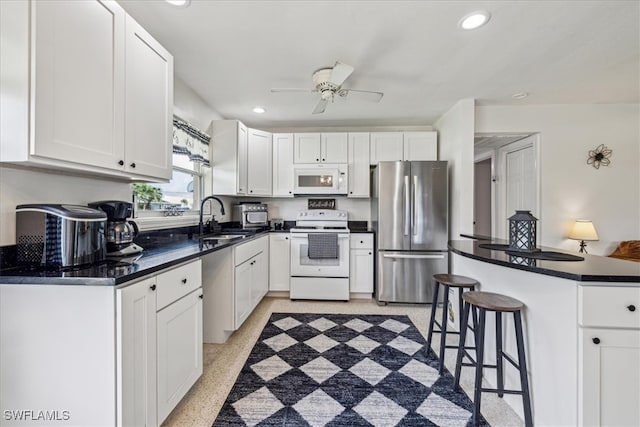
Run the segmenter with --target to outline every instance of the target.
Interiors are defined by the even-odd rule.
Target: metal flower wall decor
[[[600,165],[607,166],[611,163],[610,162],[609,158],[612,154],[612,149],[607,148],[603,143],[593,150],[589,150],[589,157],[586,164],[591,164],[594,168],[599,169]]]

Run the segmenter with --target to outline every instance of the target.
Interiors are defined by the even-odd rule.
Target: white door
[[[321,137],[320,133],[302,133],[294,135],[294,163],[319,163],[321,160],[320,145]]]
[[[157,349],[158,365],[157,384],[158,388],[157,395],[158,424],[162,423],[201,375],[203,367],[202,363],[203,345],[202,323],[203,319],[202,304],[202,289],[200,288],[180,299],[157,313]]]
[[[484,236],[492,236],[492,199],[493,201],[492,190],[493,185],[492,176],[492,158],[489,158],[474,162],[474,221],[473,219],[474,234]]]
[[[235,267],[234,272],[234,283],[235,287],[234,292],[234,329],[238,329],[250,314],[252,309],[252,263],[253,259],[250,259]]]
[[[499,200],[500,210],[497,220],[496,232],[500,238],[508,238],[508,218],[514,214],[516,210],[528,210],[539,219],[538,171],[536,150],[537,136],[535,135],[499,148],[499,155],[501,163],[500,192]]]
[[[131,17],[127,15],[126,24],[126,38],[125,113],[125,166],[130,172],[168,180],[172,175],[173,88],[173,56],[155,40]]]
[[[433,131],[428,131],[426,132],[404,132],[403,151],[403,159],[406,161],[433,161],[437,160],[437,132]]]
[[[247,194],[248,190],[248,169],[247,165],[248,159],[248,130],[246,126],[240,122],[238,122],[237,135],[237,188],[237,194]]]
[[[293,174],[293,134],[288,133],[284,134],[273,134],[273,197],[293,197],[293,189],[294,185]]]
[[[321,163],[347,163],[348,156],[347,137],[347,133],[321,133]]]
[[[348,197],[360,197],[369,198],[370,194],[370,165],[369,161],[370,153],[369,133],[349,133],[348,138]]]
[[[256,307],[268,291],[269,283],[269,267],[268,263],[269,261],[268,254],[261,252],[255,256],[252,261],[252,294],[251,298],[252,302],[251,311]]]
[[[269,274],[269,291],[290,291],[290,242],[288,233],[271,233],[269,236],[269,253],[270,257]]]
[[[371,144],[370,151],[370,165],[376,165],[381,161],[392,161],[403,160],[403,132],[371,132],[370,137]]]
[[[39,1],[31,2],[35,39],[35,78],[32,89],[34,93],[34,144],[32,154],[39,156],[113,169],[124,169],[124,114],[125,56],[125,12],[117,3],[96,1],[68,2]]]
[[[119,377],[117,381],[118,386],[117,391],[118,425],[123,426],[157,426],[156,385],[156,295],[155,277],[117,290],[117,348]]]
[[[271,133],[252,129],[248,129],[248,159],[247,164],[248,190],[248,195],[261,196],[270,196],[272,192],[272,146]]]

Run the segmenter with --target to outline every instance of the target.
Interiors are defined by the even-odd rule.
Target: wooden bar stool
[[[449,274],[437,274],[433,276],[435,282],[435,286],[432,304],[426,348],[427,354],[431,348],[432,337],[433,333],[440,333],[439,374],[442,375],[444,370],[444,360],[445,348],[458,348],[458,346],[446,345],[446,334],[460,334],[459,332],[453,331],[447,332],[447,315],[449,311],[449,288],[452,287],[461,289],[458,296],[459,302],[459,307],[458,316],[463,312],[463,302],[461,295],[465,289],[474,290],[478,282],[471,278],[459,275]],[[441,323],[436,322],[436,309],[440,285],[442,285],[444,293],[442,317]],[[437,326],[439,330],[434,329],[434,325]]]
[[[456,362],[454,390],[459,391],[460,374],[462,366],[475,366],[475,375],[474,396],[473,425],[478,425],[481,402],[481,392],[488,392],[497,393],[499,397],[503,397],[504,393],[522,395],[525,423],[526,427],[533,426],[531,406],[523,336],[521,314],[524,304],[519,300],[503,295],[489,292],[471,291],[463,294],[462,298],[465,302],[461,325],[467,325],[461,328],[460,339]],[[514,316],[518,358],[517,362],[502,350],[502,316],[504,312],[512,312]],[[484,365],[484,345],[486,312],[494,312],[496,320],[496,365]],[[521,390],[504,390],[503,359],[508,361],[520,372]],[[497,389],[482,388],[482,376],[484,367],[497,368]],[[468,323],[469,313],[473,309],[474,319],[477,319],[477,325],[474,320],[475,347],[465,347],[466,332],[469,327]],[[476,353],[476,361],[472,359],[465,349],[474,348]],[[462,360],[465,355],[470,359],[472,363],[463,363]]]

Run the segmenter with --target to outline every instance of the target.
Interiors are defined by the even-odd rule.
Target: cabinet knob
[[[184,284],[188,283],[187,282],[187,278],[184,278],[180,281]]]
[[[153,291],[157,290],[156,289],[156,285],[154,284],[150,286],[150,289]]]
[[[636,310],[636,306],[632,304],[628,306],[627,305],[627,309],[631,312],[634,312]]]
[[[350,191],[350,194],[353,194],[353,191]]]
[[[316,161],[318,162],[321,160],[318,158],[316,158]]]
[[[290,194],[292,194],[292,191],[287,192]]]
[[[130,166],[131,168],[135,168],[136,166],[135,162],[131,163]]]
[[[124,161],[123,160],[119,160],[118,163],[118,165],[122,166],[124,165]]]
[[[288,237],[285,237],[285,240],[288,240]]]
[[[203,299],[203,294],[199,295],[199,298],[202,299]]]
[[[361,239],[360,243],[363,244],[363,241]]]
[[[369,252],[369,255],[372,255],[372,252]]]
[[[325,162],[325,158],[322,158],[322,161]]]
[[[592,340],[594,344],[598,344],[600,343],[600,339],[597,337],[593,338]]]
[[[250,193],[253,193],[253,190],[249,190]]]

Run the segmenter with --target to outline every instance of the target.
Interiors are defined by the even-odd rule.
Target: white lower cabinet
[[[580,286],[578,291],[579,299],[579,392],[580,409],[577,423],[582,426],[640,426],[640,345],[640,289],[636,287],[610,286]]]
[[[224,343],[243,323],[267,293],[269,284],[269,236],[265,235],[241,244],[214,252],[203,257],[204,311],[204,342],[211,343]]]
[[[374,251],[373,234],[369,233],[350,233],[350,263],[349,286],[350,293],[354,293],[373,294],[374,268]]]
[[[290,288],[290,252],[291,248],[289,236],[289,233],[271,233],[269,237],[269,252],[270,256],[269,267],[269,291],[284,291],[289,292]]]
[[[163,422],[191,387],[202,374],[203,367],[202,362],[203,347],[202,330],[202,290],[198,289],[178,300],[157,313],[157,410],[159,423]]]

